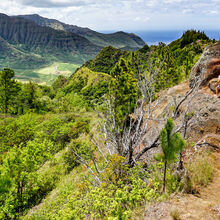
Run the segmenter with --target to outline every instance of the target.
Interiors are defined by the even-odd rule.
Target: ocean
[[[177,31],[171,30],[173,31],[135,31],[134,33],[141,37],[148,45],[154,45],[159,43],[160,42],[164,42],[162,43],[168,44],[173,41],[181,37],[184,31],[175,30]],[[213,39],[220,40],[220,30],[208,30],[203,32],[211,39]]]
[[[156,45],[160,42],[162,42],[166,44],[168,44],[173,41],[176,40],[181,37],[184,31],[182,30],[161,30],[158,30],[154,31],[125,31],[129,33],[134,33],[141,37],[148,45]],[[204,31],[209,38],[212,39],[220,40],[220,30],[208,30]],[[116,31],[101,31],[99,32],[106,33],[112,33]]]

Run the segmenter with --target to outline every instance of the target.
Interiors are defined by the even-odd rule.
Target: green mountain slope
[[[69,33],[62,31],[58,31],[51,28],[46,27],[42,27],[33,22],[27,20],[19,17],[10,17],[4,14],[0,14],[0,36],[5,40],[14,45],[20,45],[21,43],[20,49],[27,50],[32,50],[40,54],[47,52],[60,56],[62,52],[70,53],[73,55],[79,55],[92,56],[96,54],[100,48],[89,41],[85,38],[80,36],[73,33]]]
[[[183,48],[180,43],[194,32],[188,32],[179,40],[169,45],[161,44],[157,46],[145,47],[135,52],[125,51],[111,47],[103,48],[96,58],[86,63],[68,78],[60,76],[52,86],[39,85],[34,83],[18,83],[13,80],[13,74],[8,81],[8,85],[13,85],[8,90],[10,95],[5,109],[6,96],[3,77],[8,70],[0,71],[0,201],[0,219],[142,219],[143,215],[149,215],[156,210],[148,206],[158,201],[164,203],[169,196],[179,192],[195,193],[199,189],[203,190],[204,180],[208,182],[212,180],[213,164],[210,155],[210,149],[206,152],[195,151],[194,144],[211,131],[215,132],[218,127],[218,112],[220,100],[215,96],[195,90],[190,95],[187,81],[188,71],[198,58],[206,45],[211,44],[211,40],[199,38],[196,33]],[[187,152],[193,152],[184,159],[184,168],[188,169],[187,181],[183,181],[176,173],[179,157],[179,151],[175,156],[177,160],[169,161],[167,167],[166,194],[162,193],[164,173],[164,153],[157,142],[158,135],[164,126],[167,117],[174,114],[174,106],[184,100],[176,115],[175,126],[177,130],[186,119],[186,112],[190,119],[187,131]],[[147,101],[143,107],[137,102],[137,111],[133,113],[128,108],[126,117],[118,123],[117,115],[120,110],[121,103],[115,102],[116,98],[122,100],[125,107],[133,93],[130,85],[141,86],[143,76],[153,94],[146,93],[141,95],[152,96],[156,99],[153,103]],[[113,145],[118,141],[120,149],[129,139],[132,147],[135,140],[132,133],[136,131],[138,122],[143,115],[142,121],[137,131],[143,139],[137,144],[153,150],[146,154],[134,165],[129,165],[129,151],[125,150],[123,155]],[[153,79],[157,80],[151,85],[147,74],[146,79],[144,74],[139,75],[140,83],[133,85],[137,77],[136,73],[144,67],[147,72],[151,69],[157,71],[160,64],[162,65],[158,75]],[[15,46],[0,38],[3,54],[14,54],[14,56],[27,56],[20,50]],[[51,69],[67,71],[75,67],[56,64]],[[105,108],[107,103],[104,97],[106,93],[112,96],[111,108]],[[145,121],[153,109],[148,129],[143,133]],[[162,90],[177,84],[181,81],[185,82],[169,89]],[[215,195],[213,206],[219,202]],[[168,215],[172,214],[168,205]],[[198,169],[201,179],[198,181]],[[204,115],[200,110],[203,105]],[[112,148],[116,154],[111,155]],[[106,113],[106,121],[102,120]],[[40,72],[44,75],[45,68]],[[216,49],[212,54],[218,54]],[[119,128],[116,123],[124,127]],[[174,125],[170,124],[171,131]],[[172,216],[176,217],[173,210]],[[206,204],[210,211],[210,206]],[[214,110],[210,111],[211,106]]]
[[[0,14],[0,45],[1,51],[0,64],[0,68],[10,67],[16,71],[16,76],[23,76],[22,80],[33,80],[37,82],[45,82],[45,79],[41,79],[42,77],[37,73],[40,68],[52,65],[55,62],[61,63],[82,64],[96,55],[100,51],[101,47],[95,45],[85,38],[76,34],[63,31],[59,31],[48,27],[42,27],[33,22],[20,17],[10,17],[4,14]]]
[[[143,40],[135,34],[122,32],[122,31],[110,34],[105,34],[94,31],[88,28],[85,28],[79,27],[75,25],[70,25],[66,24],[54,19],[50,19],[42,17],[36,14],[32,14],[30,15],[22,15],[20,16],[24,18],[33,21],[39,25],[53,28],[57,30],[65,30],[63,31],[74,33],[78,35],[82,36],[86,38],[93,43],[97,45],[102,47],[111,45],[117,48],[128,48],[131,50],[137,49],[141,47],[145,44]]]

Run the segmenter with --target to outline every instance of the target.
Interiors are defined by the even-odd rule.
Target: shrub
[[[80,139],[75,139],[77,140],[72,140],[69,146],[68,145],[68,150],[65,152],[64,156],[64,160],[68,167],[67,168],[68,171],[70,171],[75,167],[79,165],[80,163],[76,155],[76,153],[82,157],[82,158],[86,160],[90,159],[91,156],[89,155],[92,153],[88,142],[79,140]]]
[[[173,220],[180,220],[180,214],[178,210],[179,209],[173,209],[172,211],[171,209],[170,216],[171,216]]]
[[[187,169],[189,173],[189,176],[192,187],[192,190],[196,190],[200,187],[203,186],[207,186],[212,179],[214,170],[214,164],[213,160],[208,152],[204,151],[202,151],[197,154],[194,157],[191,162],[187,165]]]

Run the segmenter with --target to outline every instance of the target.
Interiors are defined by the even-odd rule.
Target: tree
[[[0,190],[1,194],[0,199],[0,218],[9,219],[16,219],[19,215],[22,216],[25,210],[36,204],[39,196],[37,192],[40,186],[39,174],[36,172],[45,161],[50,157],[50,153],[52,148],[52,143],[49,141],[45,141],[40,144],[33,141],[31,141],[25,146],[22,145],[13,147],[6,153],[2,157],[0,169],[0,186],[4,185],[4,188]]]
[[[141,160],[146,152],[151,149],[159,146],[159,134],[151,143],[146,145],[144,142],[144,137],[149,127],[153,112],[157,108],[159,101],[155,100],[155,89],[156,79],[161,69],[161,65],[157,68],[153,69],[151,68],[147,71],[137,73],[137,86],[139,94],[138,99],[133,110],[130,114],[124,112],[124,117],[119,118],[117,110],[117,105],[112,105],[116,103],[121,106],[121,102],[112,102],[112,97],[105,102],[106,106],[105,111],[99,114],[103,123],[100,123],[101,137],[92,138],[92,142],[95,147],[96,152],[102,157],[105,165],[96,163],[97,158],[92,155],[91,156],[95,169],[96,175],[95,175],[88,162],[80,155],[76,152],[74,152],[79,161],[87,167],[94,176],[94,185],[100,185],[101,181],[100,174],[104,172],[114,155],[125,158],[125,163],[130,167],[134,167],[137,162]],[[115,89],[121,87],[117,87],[109,94],[120,93]],[[120,66],[116,67],[120,70]],[[114,98],[118,96],[113,96]]]
[[[2,108],[4,113],[7,113],[8,111],[9,104],[10,104],[16,95],[20,88],[19,87],[18,83],[13,79],[12,79],[14,76],[15,75],[13,70],[9,69],[10,68],[6,68],[1,71],[0,72],[0,100],[1,108]]]
[[[185,141],[184,140],[181,136],[180,133],[176,132],[173,133],[174,125],[173,119],[169,118],[171,119],[167,119],[165,126],[160,133],[160,140],[161,146],[163,153],[164,168],[163,187],[163,192],[165,192],[166,182],[166,177],[167,167],[168,163],[174,161],[177,157],[177,153],[181,152],[185,145]]]
[[[120,60],[115,66],[111,73],[112,79],[109,86],[109,94],[111,102],[112,108],[113,108],[115,113],[116,113],[116,122],[121,123],[125,120],[126,116],[134,111],[135,103],[136,105],[137,95],[137,81],[133,73],[129,67],[127,62],[122,58]]]

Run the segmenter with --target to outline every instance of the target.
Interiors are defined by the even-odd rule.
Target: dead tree
[[[96,158],[91,154],[92,161],[94,165],[92,170],[84,159],[78,155],[78,159],[89,168],[90,172],[96,172],[95,180],[96,184],[100,184],[101,180],[98,176],[103,172],[104,172],[114,154],[117,154],[126,158],[126,163],[131,167],[135,165],[142,158],[145,153],[151,149],[159,146],[159,134],[154,138],[150,144],[144,144],[144,137],[150,128],[150,121],[156,119],[153,119],[152,115],[154,111],[163,99],[155,99],[155,86],[158,74],[160,74],[162,64],[157,68],[153,68],[152,62],[147,72],[139,71],[138,78],[138,86],[140,94],[134,113],[127,116],[125,121],[121,124],[117,123],[115,110],[111,103],[114,103],[114,100],[107,100],[105,111],[98,114],[101,118],[100,127],[100,136],[91,139],[94,145],[96,150],[106,163],[102,168],[100,168]],[[189,111],[189,107],[192,99],[199,89],[200,83],[196,83],[190,90],[186,92],[185,96],[176,104],[172,119],[177,119],[179,116],[180,109],[183,103],[187,102],[182,122],[175,132],[181,131],[183,129],[184,137],[185,139],[187,129],[193,116]],[[180,155],[180,166],[182,166],[182,152]],[[166,119],[162,119],[165,123]]]
[[[122,124],[117,123],[115,115],[117,114],[111,104],[115,102],[109,99],[106,103],[106,111],[99,115],[102,118],[103,124],[100,125],[101,130],[102,140],[105,140],[105,150],[99,146],[98,141],[95,141],[97,147],[102,156],[104,153],[102,152],[108,152],[110,156],[117,154],[126,158],[127,164],[134,166],[136,162],[140,159],[143,154],[150,149],[157,146],[155,143],[150,146],[145,146],[143,143],[143,138],[147,131],[149,127],[149,123],[152,117],[152,114],[157,107],[159,103],[159,99],[155,101],[155,86],[157,77],[161,70],[162,64],[156,69],[154,69],[152,63],[149,68],[149,72],[143,72],[138,74],[138,87],[140,94],[139,98],[136,105],[137,106],[133,114],[128,115],[125,120]]]

